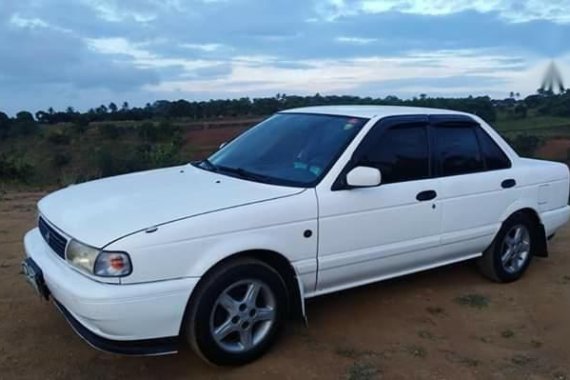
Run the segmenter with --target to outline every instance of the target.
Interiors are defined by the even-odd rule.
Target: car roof
[[[433,114],[444,115],[466,115],[465,113],[456,111],[430,108],[397,106],[381,106],[359,105],[341,105],[337,106],[318,106],[298,108],[281,111],[281,113],[297,113],[318,114],[366,118],[370,119],[376,117],[384,117],[402,115],[429,115]]]

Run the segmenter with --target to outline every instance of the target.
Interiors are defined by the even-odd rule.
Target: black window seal
[[[443,178],[467,175],[475,174],[508,169],[512,168],[512,162],[510,158],[500,146],[478,122],[468,115],[441,115],[429,115],[430,125],[430,130],[438,125],[451,123],[467,125],[474,129],[473,130],[478,144],[479,153],[483,161],[484,170],[475,172],[450,175],[443,175],[441,169],[441,163],[436,154],[435,153],[435,139],[430,140],[430,144],[434,146],[434,155],[433,159],[436,164],[436,173],[435,178]],[[502,169],[488,169],[487,159],[483,150],[480,133],[484,133],[488,136],[498,149],[502,152],[509,162],[509,167]],[[454,128],[451,125],[450,128]]]
[[[428,177],[420,180],[424,180],[433,178],[431,159],[430,135],[429,128],[430,124],[428,115],[422,114],[411,114],[407,115],[396,115],[384,117],[378,120],[370,129],[356,148],[348,162],[345,165],[331,186],[331,191],[336,191],[347,190],[351,188],[345,182],[347,173],[354,168],[358,163],[363,151],[367,151],[371,144],[374,136],[379,133],[382,134],[388,129],[401,124],[424,123],[426,128],[428,143],[428,152],[429,170]],[[397,182],[399,183],[412,182],[410,181]]]
[[[482,134],[486,136],[491,142],[503,155],[507,159],[508,165],[506,168],[496,169],[488,169],[487,158],[483,151],[483,156],[487,167],[487,171],[494,171],[512,169],[512,161],[507,153],[503,149],[487,131],[481,126],[477,124],[478,128],[476,134],[478,138],[481,145],[481,150],[483,150],[481,139],[482,139]]]

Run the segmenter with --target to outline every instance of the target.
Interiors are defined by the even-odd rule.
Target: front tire
[[[482,257],[478,261],[478,265],[481,272],[487,277],[497,282],[504,283],[512,282],[518,280],[524,273],[527,269],[535,252],[538,240],[536,224],[534,220],[524,213],[516,213],[504,222],[502,226],[490,247],[484,252]]]
[[[284,281],[276,270],[261,261],[247,258],[225,263],[208,275],[199,286],[191,304],[185,322],[185,335],[195,352],[205,360],[216,365],[240,365],[253,361],[265,353],[275,341],[287,313],[288,306],[287,293]]]

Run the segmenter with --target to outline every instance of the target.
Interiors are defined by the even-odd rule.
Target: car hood
[[[293,195],[302,192],[303,189],[264,184],[226,176],[196,168],[191,165],[136,173],[108,178],[71,186],[53,193],[43,198],[38,205],[40,214],[56,227],[66,234],[86,244],[101,248],[113,241],[127,235],[147,228],[181,219],[215,211]]]

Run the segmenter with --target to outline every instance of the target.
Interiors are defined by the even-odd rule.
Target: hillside
[[[263,109],[256,109],[254,114],[236,116],[228,115],[224,108],[218,108],[219,116],[199,119],[187,116],[172,117],[172,114],[184,114],[175,103],[160,103],[158,108],[148,108],[146,112],[150,119],[142,120],[120,120],[129,115],[139,115],[135,109],[102,114],[53,113],[51,123],[45,120],[41,122],[26,112],[19,113],[14,119],[0,118],[0,179],[2,187],[24,186],[29,187],[61,186],[107,176],[148,169],[173,165],[203,158],[215,150],[218,146],[266,117],[260,113]],[[570,104],[570,96],[562,95],[536,99],[493,101],[487,98],[443,99],[420,98],[411,101],[379,100],[378,103],[394,102],[403,105],[438,106],[478,113],[482,112],[487,120],[524,156],[534,156],[563,161],[570,161],[570,114],[566,116],[566,108],[551,108],[563,101],[562,105]],[[320,103],[329,104],[325,97]],[[54,122],[66,117],[70,120]],[[368,103],[375,103],[374,99],[368,99]],[[359,99],[363,103],[367,103],[367,99]],[[293,97],[284,97],[285,101]]]

